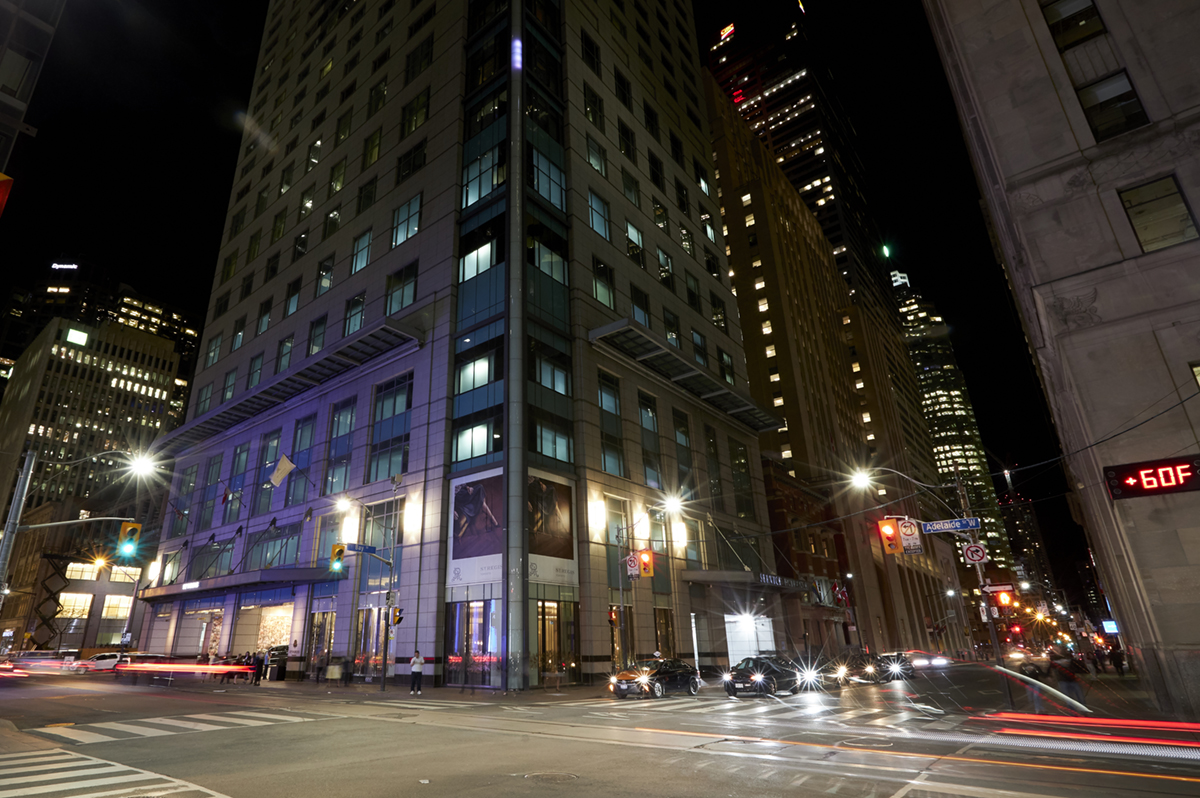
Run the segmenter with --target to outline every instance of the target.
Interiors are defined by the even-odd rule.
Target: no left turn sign
[[[988,559],[985,547],[979,544],[971,544],[963,547],[963,554],[966,561],[973,564],[980,564],[986,562]]]

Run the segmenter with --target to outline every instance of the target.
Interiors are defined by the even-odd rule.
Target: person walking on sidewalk
[[[423,669],[425,661],[419,650],[415,650],[415,656],[410,659],[411,673],[410,695],[415,694],[420,695],[421,691],[423,674]]]
[[[1125,666],[1125,658],[1123,650],[1118,648],[1113,648],[1109,656],[1114,668],[1117,673],[1118,677],[1123,677]]]

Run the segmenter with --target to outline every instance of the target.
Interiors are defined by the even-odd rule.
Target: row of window
[[[282,488],[282,507],[298,506],[309,499],[309,487],[319,488],[319,496],[338,494],[349,488],[355,449],[353,437],[356,430],[358,396],[342,399],[330,406],[324,457],[318,460],[317,413],[298,419],[293,426],[290,451],[282,450],[282,428],[259,435],[259,447],[252,462],[249,441],[237,445],[230,454],[226,469],[226,451],[208,457],[202,472],[198,463],[183,469],[171,506],[175,517],[170,521],[171,537],[185,534],[194,522],[193,532],[236,522],[247,508],[249,517],[266,514],[279,505],[275,489]],[[373,386],[369,408],[370,429],[365,449],[364,485],[406,473],[413,383],[411,372]],[[274,477],[282,454],[296,467],[284,478]]]
[[[419,264],[415,261],[389,275],[386,280],[384,298],[384,315],[392,315],[415,302]],[[214,405],[214,382],[207,383],[198,390],[194,417],[209,412],[214,406],[230,401],[236,393],[238,380],[238,368],[226,372]],[[362,329],[366,316],[367,299],[365,290],[345,301],[341,325],[342,337],[348,337]],[[323,351],[327,343],[328,314],[323,314],[309,324],[305,358]],[[277,341],[273,374],[279,374],[289,368],[296,345],[296,334],[292,333]],[[251,390],[262,381],[265,353],[261,352],[251,358],[247,366],[245,390]],[[272,299],[262,302],[256,327],[260,334],[266,331],[270,319]],[[245,318],[235,321],[230,351],[234,351],[242,345],[245,333]],[[210,340],[206,360],[221,348],[222,337],[220,332]],[[322,291],[322,279],[318,277],[318,295],[328,289],[328,284]],[[288,287],[299,291],[300,278]]]

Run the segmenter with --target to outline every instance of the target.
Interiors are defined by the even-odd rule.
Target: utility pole
[[[5,599],[9,591],[9,585],[7,577],[8,568],[15,537],[23,511],[31,476],[35,462],[35,454],[32,450],[26,453],[26,459],[12,498],[9,514],[5,525],[3,537],[0,541],[0,610],[2,610]]]
[[[998,667],[1003,668],[1003,659],[998,640],[995,622],[985,601],[984,605],[987,617],[987,621],[995,663]],[[970,517],[970,505],[957,463],[954,468],[956,489],[964,517]],[[975,567],[980,589],[981,595],[988,595],[982,590],[986,584],[982,564],[975,563]],[[1005,677],[1004,682],[1010,708],[1014,707],[1009,680]],[[972,545],[978,544],[978,534],[974,531],[970,531],[969,538]]]

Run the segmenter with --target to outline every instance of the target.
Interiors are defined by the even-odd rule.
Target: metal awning
[[[279,568],[250,571],[222,576],[143,589],[138,594],[141,601],[158,602],[184,597],[188,598],[233,590],[242,590],[255,587],[297,583],[331,582],[337,580],[338,576],[325,567],[307,568]]]
[[[631,318],[625,318],[589,331],[589,338],[593,343],[602,342],[624,355],[702,399],[712,406],[758,432],[777,429],[783,424],[782,420],[757,406],[752,399],[736,392],[726,383],[686,357],[682,351]]]
[[[393,350],[417,350],[422,344],[421,334],[405,328],[394,320],[385,317],[376,323],[301,361],[299,366],[259,385],[256,389],[219,406],[208,413],[186,424],[156,442],[153,451],[155,455],[171,456],[211,436],[221,433],[345,372]]]

